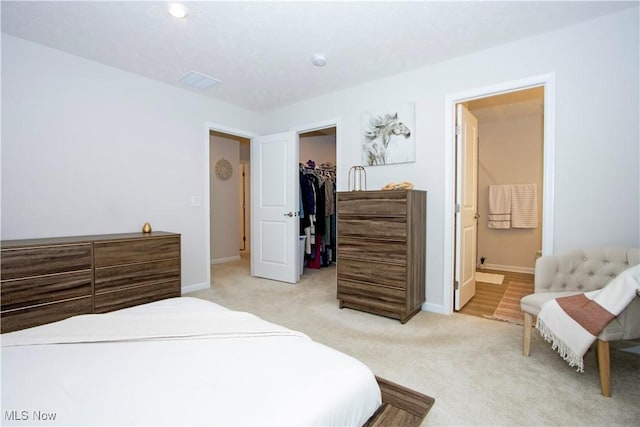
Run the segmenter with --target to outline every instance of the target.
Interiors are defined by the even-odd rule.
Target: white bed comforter
[[[379,388],[371,371],[356,359],[311,340],[305,335],[265,321],[251,314],[232,311],[204,300],[183,297],[166,300],[102,315],[80,316],[51,324],[2,335],[2,425],[362,425],[381,403]]]

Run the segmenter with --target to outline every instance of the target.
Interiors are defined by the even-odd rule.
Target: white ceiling
[[[341,89],[476,51],[553,30],[629,7],[637,7],[637,1],[545,1],[539,2],[521,1],[499,2],[478,1],[414,2],[385,1],[367,2],[288,1],[284,2],[263,1],[185,2],[189,15],[184,21],[169,16],[166,11],[168,2],[148,1],[119,2],[111,1],[86,2],[82,1],[1,1],[2,32],[37,42],[99,62],[253,110],[268,110]],[[220,84],[204,90],[192,89],[177,81],[191,70],[222,80]],[[311,65],[311,56],[317,53],[325,54],[329,62],[323,69]]]
[[[486,97],[467,102],[467,106],[480,123],[486,123],[506,120],[530,116],[544,116],[544,87],[540,86],[538,87]]]

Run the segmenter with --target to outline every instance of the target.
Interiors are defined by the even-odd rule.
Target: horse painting
[[[394,138],[402,141],[402,139],[396,137],[404,137],[405,141],[411,137],[411,131],[404,123],[400,121],[397,112],[392,114],[388,113],[381,115],[376,115],[371,117],[364,131],[364,139],[362,145],[363,162],[367,165],[382,165],[387,164],[390,144]]]

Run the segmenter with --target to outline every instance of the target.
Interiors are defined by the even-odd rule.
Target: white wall
[[[240,144],[237,140],[211,135],[210,160],[211,169],[210,180],[210,232],[211,263],[218,263],[239,259],[239,249],[238,232],[240,220],[238,206],[240,205],[238,189],[241,181],[240,156]],[[226,180],[221,179],[215,175],[215,163],[221,159],[225,159],[230,162],[233,167],[233,174]]]
[[[145,221],[149,221],[154,229],[182,233],[182,290],[209,286],[208,221],[204,206],[208,204],[208,122],[221,124],[230,128],[251,130],[259,127],[261,115],[198,95],[17,38],[2,33],[2,239],[131,232],[140,230]]]
[[[556,128],[555,177],[554,252],[578,247],[614,244],[640,246],[639,226],[640,206],[638,161],[639,157],[639,21],[637,7],[562,30],[476,53],[323,96],[273,111],[266,116],[267,133],[336,118],[340,121],[338,143],[338,190],[346,190],[348,168],[360,163],[360,113],[373,108],[393,105],[415,100],[416,116],[416,163],[367,167],[368,189],[376,189],[390,181],[413,181],[418,189],[427,190],[427,309],[448,312],[443,305],[451,284],[444,283],[444,244],[453,238],[443,232],[445,205],[453,202],[443,199],[448,178],[445,174],[445,148],[445,101],[449,95],[555,72],[556,84]]]
[[[329,135],[307,136],[301,135],[299,141],[299,156],[300,162],[305,163],[309,160],[313,160],[318,166],[323,163],[328,162],[336,164],[336,140],[335,135]]]

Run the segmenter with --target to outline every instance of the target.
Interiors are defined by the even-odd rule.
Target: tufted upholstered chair
[[[574,295],[600,289],[608,283],[621,272],[634,265],[640,264],[640,249],[634,248],[607,247],[602,248],[577,250],[559,254],[540,257],[535,263],[534,294],[521,298],[521,308],[525,315],[523,343],[523,354],[529,357],[533,317],[538,315],[544,303],[554,298]],[[597,353],[601,390],[603,396],[611,396],[609,342],[614,341],[640,338],[640,297],[637,296],[621,314],[607,325],[597,338]]]

